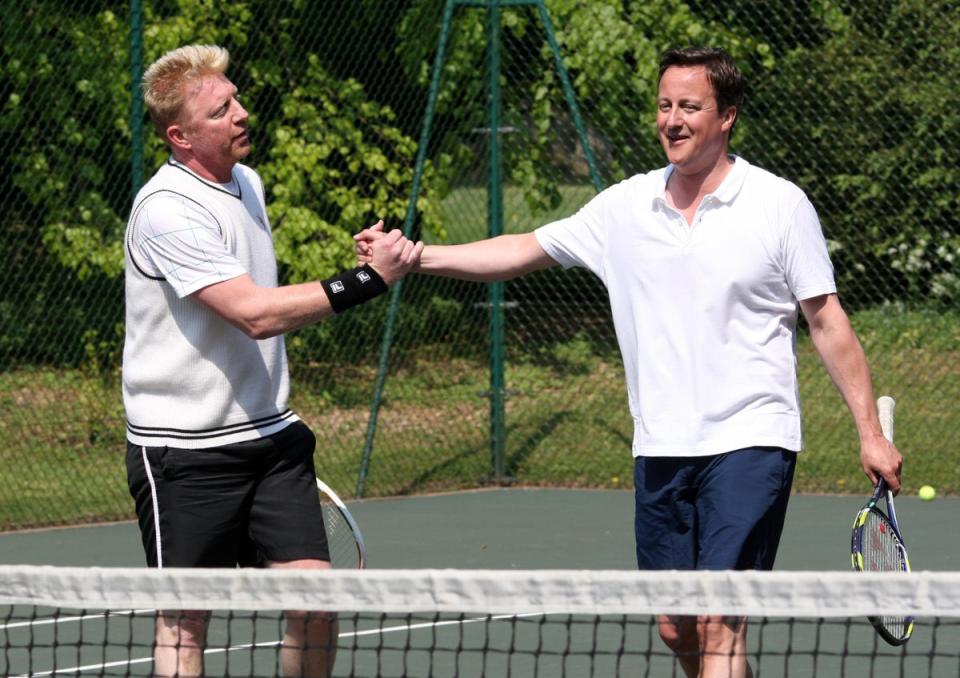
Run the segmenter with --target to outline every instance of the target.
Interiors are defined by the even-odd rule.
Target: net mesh
[[[292,642],[284,637],[284,610],[306,611],[305,621],[324,623],[334,609],[339,617],[335,676],[683,676],[673,653],[659,637],[656,615],[713,615],[749,619],[746,657],[755,676],[953,676],[960,672],[960,573],[882,573],[738,572],[512,571],[392,570],[305,572],[247,570],[167,570],[30,567],[0,567],[0,672],[4,675],[154,675],[154,628],[159,608],[174,619],[177,610],[209,610],[211,618],[204,653],[205,675],[280,675]],[[918,617],[913,638],[906,646],[892,647],[880,640],[865,617],[906,612]],[[733,664],[739,657],[718,657]]]

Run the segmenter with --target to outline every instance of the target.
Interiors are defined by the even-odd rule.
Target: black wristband
[[[388,291],[387,285],[376,271],[367,264],[341,273],[330,278],[320,281],[335,313],[340,313]]]

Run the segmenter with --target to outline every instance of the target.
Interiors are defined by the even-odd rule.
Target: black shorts
[[[135,504],[148,565],[152,567],[233,567],[265,560],[282,562],[299,559],[329,559],[313,461],[316,438],[306,425],[297,421],[271,437],[213,448],[196,450],[167,447],[146,447],[127,444],[128,485]]]

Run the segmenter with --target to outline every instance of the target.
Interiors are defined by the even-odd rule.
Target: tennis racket
[[[327,537],[331,564],[334,568],[361,569],[365,567],[365,546],[359,527],[345,505],[332,489],[317,477],[317,483]]]
[[[884,479],[880,478],[872,497],[858,513],[853,524],[851,555],[853,570],[858,571],[881,572],[910,572],[910,567],[907,554],[896,517],[893,496]],[[868,617],[882,639],[892,645],[902,645],[908,641],[913,631],[913,616],[894,616]],[[893,441],[893,417],[895,401],[886,395],[877,400],[880,421],[884,436],[889,440]],[[887,514],[877,506],[881,498],[885,498]]]

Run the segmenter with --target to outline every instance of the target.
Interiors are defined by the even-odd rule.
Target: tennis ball
[[[919,490],[918,494],[921,500],[926,501],[931,501],[935,498],[936,494],[935,490],[932,486],[928,485],[923,485]]]

